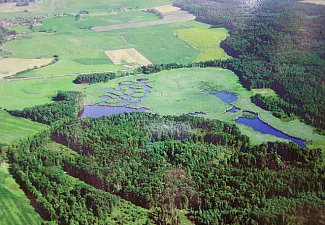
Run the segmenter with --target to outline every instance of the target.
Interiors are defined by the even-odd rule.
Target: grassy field
[[[75,85],[73,82],[76,76],[66,76],[68,77],[46,78],[42,79],[20,80],[0,83],[0,96],[1,94],[0,103],[0,107],[7,109],[21,109],[38,105],[49,103],[52,101],[52,97],[56,95],[59,90],[65,91],[72,90],[81,90],[83,85]]]
[[[28,199],[8,171],[9,165],[3,161],[0,165],[0,225],[22,225],[26,224],[31,225],[41,224],[41,220],[40,216],[36,213],[34,209],[30,204]]]
[[[311,146],[321,147],[324,148],[325,144],[324,137],[315,133],[312,127],[306,125],[298,120],[294,120],[289,122],[285,122],[275,117],[269,112],[262,109],[251,103],[250,98],[254,93],[246,90],[240,83],[237,76],[231,71],[217,68],[201,69],[195,69],[182,69],[165,71],[155,74],[148,75],[150,81],[149,85],[153,87],[152,92],[142,101],[141,106],[149,108],[150,112],[168,115],[180,115],[185,113],[201,111],[206,113],[206,117],[234,123],[234,120],[241,116],[244,112],[230,113],[226,113],[231,107],[215,96],[202,92],[206,84],[219,86],[221,90],[227,90],[236,94],[239,98],[234,104],[243,109],[253,111],[259,113],[260,118],[272,126],[290,135],[310,141]],[[126,81],[134,81],[139,78],[143,77],[143,75],[124,77],[104,83],[89,85],[84,88],[87,103],[93,103],[103,101],[98,97],[104,94],[100,89],[111,87],[116,88],[119,82]],[[265,135],[255,131],[251,128],[240,124],[237,124],[242,132],[251,138],[252,143],[257,144],[267,141],[277,141],[275,140],[285,141],[284,139],[280,139],[272,135]]]
[[[20,139],[25,138],[32,135],[45,128],[46,128],[46,126],[42,124],[30,121],[30,120],[25,119],[12,116],[8,113],[5,111],[0,109],[0,143],[5,144],[10,144]]]
[[[225,40],[228,35],[228,31],[223,28],[211,29],[193,28],[188,29],[183,29],[176,32],[178,37],[190,44],[191,46],[200,51],[200,53],[195,60],[195,62],[205,61],[219,59],[226,59],[230,57],[226,53],[220,46],[221,41]]]

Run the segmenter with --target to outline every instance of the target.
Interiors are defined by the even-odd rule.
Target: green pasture
[[[251,102],[250,98],[254,93],[246,90],[240,83],[237,76],[232,71],[216,68],[207,68],[203,69],[195,68],[189,69],[181,69],[165,71],[147,76],[150,82],[149,85],[153,87],[152,91],[147,97],[142,100],[141,106],[149,108],[151,112],[166,115],[181,115],[190,112],[194,112],[201,111],[206,113],[206,117],[213,119],[217,119],[232,123],[239,117],[243,115],[243,110],[236,113],[226,113],[231,107],[218,98],[203,91],[206,86],[216,86],[221,90],[226,90],[234,93],[240,98],[233,104],[242,109],[253,111],[258,113],[261,119],[265,122],[289,135],[307,140],[311,146],[324,148],[325,144],[324,137],[315,133],[313,128],[297,120],[293,120],[289,122],[285,122],[273,116],[271,113],[260,108]],[[144,77],[144,75],[137,75],[135,76],[123,77],[104,83],[94,84],[85,86],[85,99],[88,104],[103,101],[98,97],[105,94],[101,89],[110,87],[116,88],[119,82],[126,81],[135,81],[136,79]],[[257,144],[268,141],[286,141],[285,139],[281,139],[271,135],[265,135],[255,131],[251,128],[245,125],[237,124],[243,134],[249,136],[253,144]]]
[[[200,53],[195,60],[195,62],[207,61],[211,60],[220,59],[225,59],[229,58],[226,52],[220,47],[220,43],[227,38],[228,34],[227,30],[223,28],[212,29],[194,28],[190,28],[188,29],[182,29],[177,31],[177,36],[186,42],[190,44],[193,48],[198,49]]]
[[[68,77],[45,78],[41,79],[21,80],[12,81],[8,82],[0,83],[0,96],[1,94],[0,103],[0,107],[7,109],[21,109],[38,105],[41,105],[52,102],[52,98],[56,95],[58,91],[63,90],[61,91],[76,90],[81,90],[82,86],[74,84],[73,81],[75,78],[75,76],[66,76]]]
[[[9,172],[9,165],[5,162],[0,163],[0,225],[26,225],[24,224],[32,225],[41,224],[41,219],[34,209],[30,204],[29,200],[16,182]]]
[[[46,128],[46,126],[42,124],[38,123],[25,119],[12,116],[7,112],[5,111],[0,109],[0,143],[3,144],[11,144],[20,139],[22,139],[30,136],[37,133],[39,131]]]

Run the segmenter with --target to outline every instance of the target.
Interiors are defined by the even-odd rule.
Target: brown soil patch
[[[114,64],[122,64],[125,62],[127,62],[129,64],[138,64],[142,66],[148,65],[152,63],[134,48],[129,48],[131,49],[125,49],[115,50],[105,51],[106,54]]]

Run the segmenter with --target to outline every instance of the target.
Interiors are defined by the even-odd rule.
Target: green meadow
[[[5,162],[0,163],[0,225],[17,225],[22,224],[35,225],[40,224],[42,220],[31,205],[28,199],[10,174],[9,171],[9,165]]]
[[[46,78],[41,79],[21,80],[12,81],[8,82],[0,83],[0,95],[2,96],[0,100],[0,107],[7,109],[21,109],[38,105],[40,105],[52,102],[52,98],[56,95],[58,91],[63,90],[61,91],[76,90],[81,90],[82,86],[74,84],[73,81],[75,78],[75,76],[68,76],[64,77]]]
[[[9,164],[4,161],[2,161],[0,156],[0,225],[12,225],[27,224],[34,225],[41,223],[41,218],[30,204],[29,200],[9,172]],[[13,144],[17,141],[29,137],[46,128],[47,126],[39,123],[33,122],[29,120],[12,116],[4,110],[0,109],[0,144]]]
[[[228,34],[227,30],[223,28],[210,29],[196,28],[191,28],[187,29],[177,30],[177,36],[186,42],[190,44],[193,48],[197,49],[201,52],[194,61],[196,62],[200,62],[218,59],[225,59],[229,58],[226,52],[220,47],[220,43],[227,38]]]
[[[38,123],[25,119],[12,116],[7,112],[1,109],[0,110],[0,143],[3,144],[10,144],[14,143],[14,142],[32,135],[37,133],[39,131],[46,128],[46,126],[42,124]]]
[[[181,69],[165,71],[147,76],[150,82],[149,84],[152,88],[152,92],[147,97],[142,100],[141,106],[149,108],[151,112],[166,115],[180,115],[191,112],[196,112],[200,111],[206,113],[205,117],[225,121],[232,123],[239,117],[243,115],[243,110],[236,113],[226,113],[231,107],[220,99],[204,91],[207,86],[211,87],[216,87],[220,90],[230,91],[236,94],[239,99],[233,104],[242,109],[257,112],[263,121],[289,135],[307,140],[310,146],[323,147],[325,144],[323,136],[316,134],[312,128],[296,119],[288,122],[285,122],[273,116],[271,113],[260,108],[251,102],[250,98],[253,94],[253,91],[248,91],[241,85],[237,76],[232,71],[216,68],[206,68],[204,69],[193,68],[189,69]],[[134,81],[145,76],[139,74],[137,76],[123,77],[104,83],[88,85],[84,87],[86,103],[90,104],[103,101],[98,97],[105,94],[101,89],[110,87],[116,88],[119,82],[126,81]],[[281,139],[271,135],[262,134],[245,125],[237,124],[242,133],[250,137],[253,144],[259,144],[268,141],[286,141],[285,139]]]

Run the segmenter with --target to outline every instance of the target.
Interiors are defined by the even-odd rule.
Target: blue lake
[[[237,112],[241,109],[235,106],[234,105],[231,109],[227,110],[227,112],[234,113],[235,113]]]
[[[231,92],[227,91],[220,91],[222,92],[218,92],[215,94],[214,95],[219,98],[224,102],[230,104],[238,100],[238,99],[237,95]]]
[[[123,106],[118,107],[112,106],[102,106],[97,104],[95,105],[91,105],[85,106],[81,116],[81,118],[88,118],[86,117],[94,118],[98,118],[111,115],[124,113],[139,112],[145,112],[148,110],[145,108],[131,108]]]
[[[269,134],[282,138],[290,140],[298,144],[298,145],[303,147],[306,144],[304,140],[290,136],[276,129],[264,122],[257,116],[258,117],[253,118],[239,117],[236,121],[236,123],[238,123],[246,125],[253,128],[254,130],[264,134]]]

